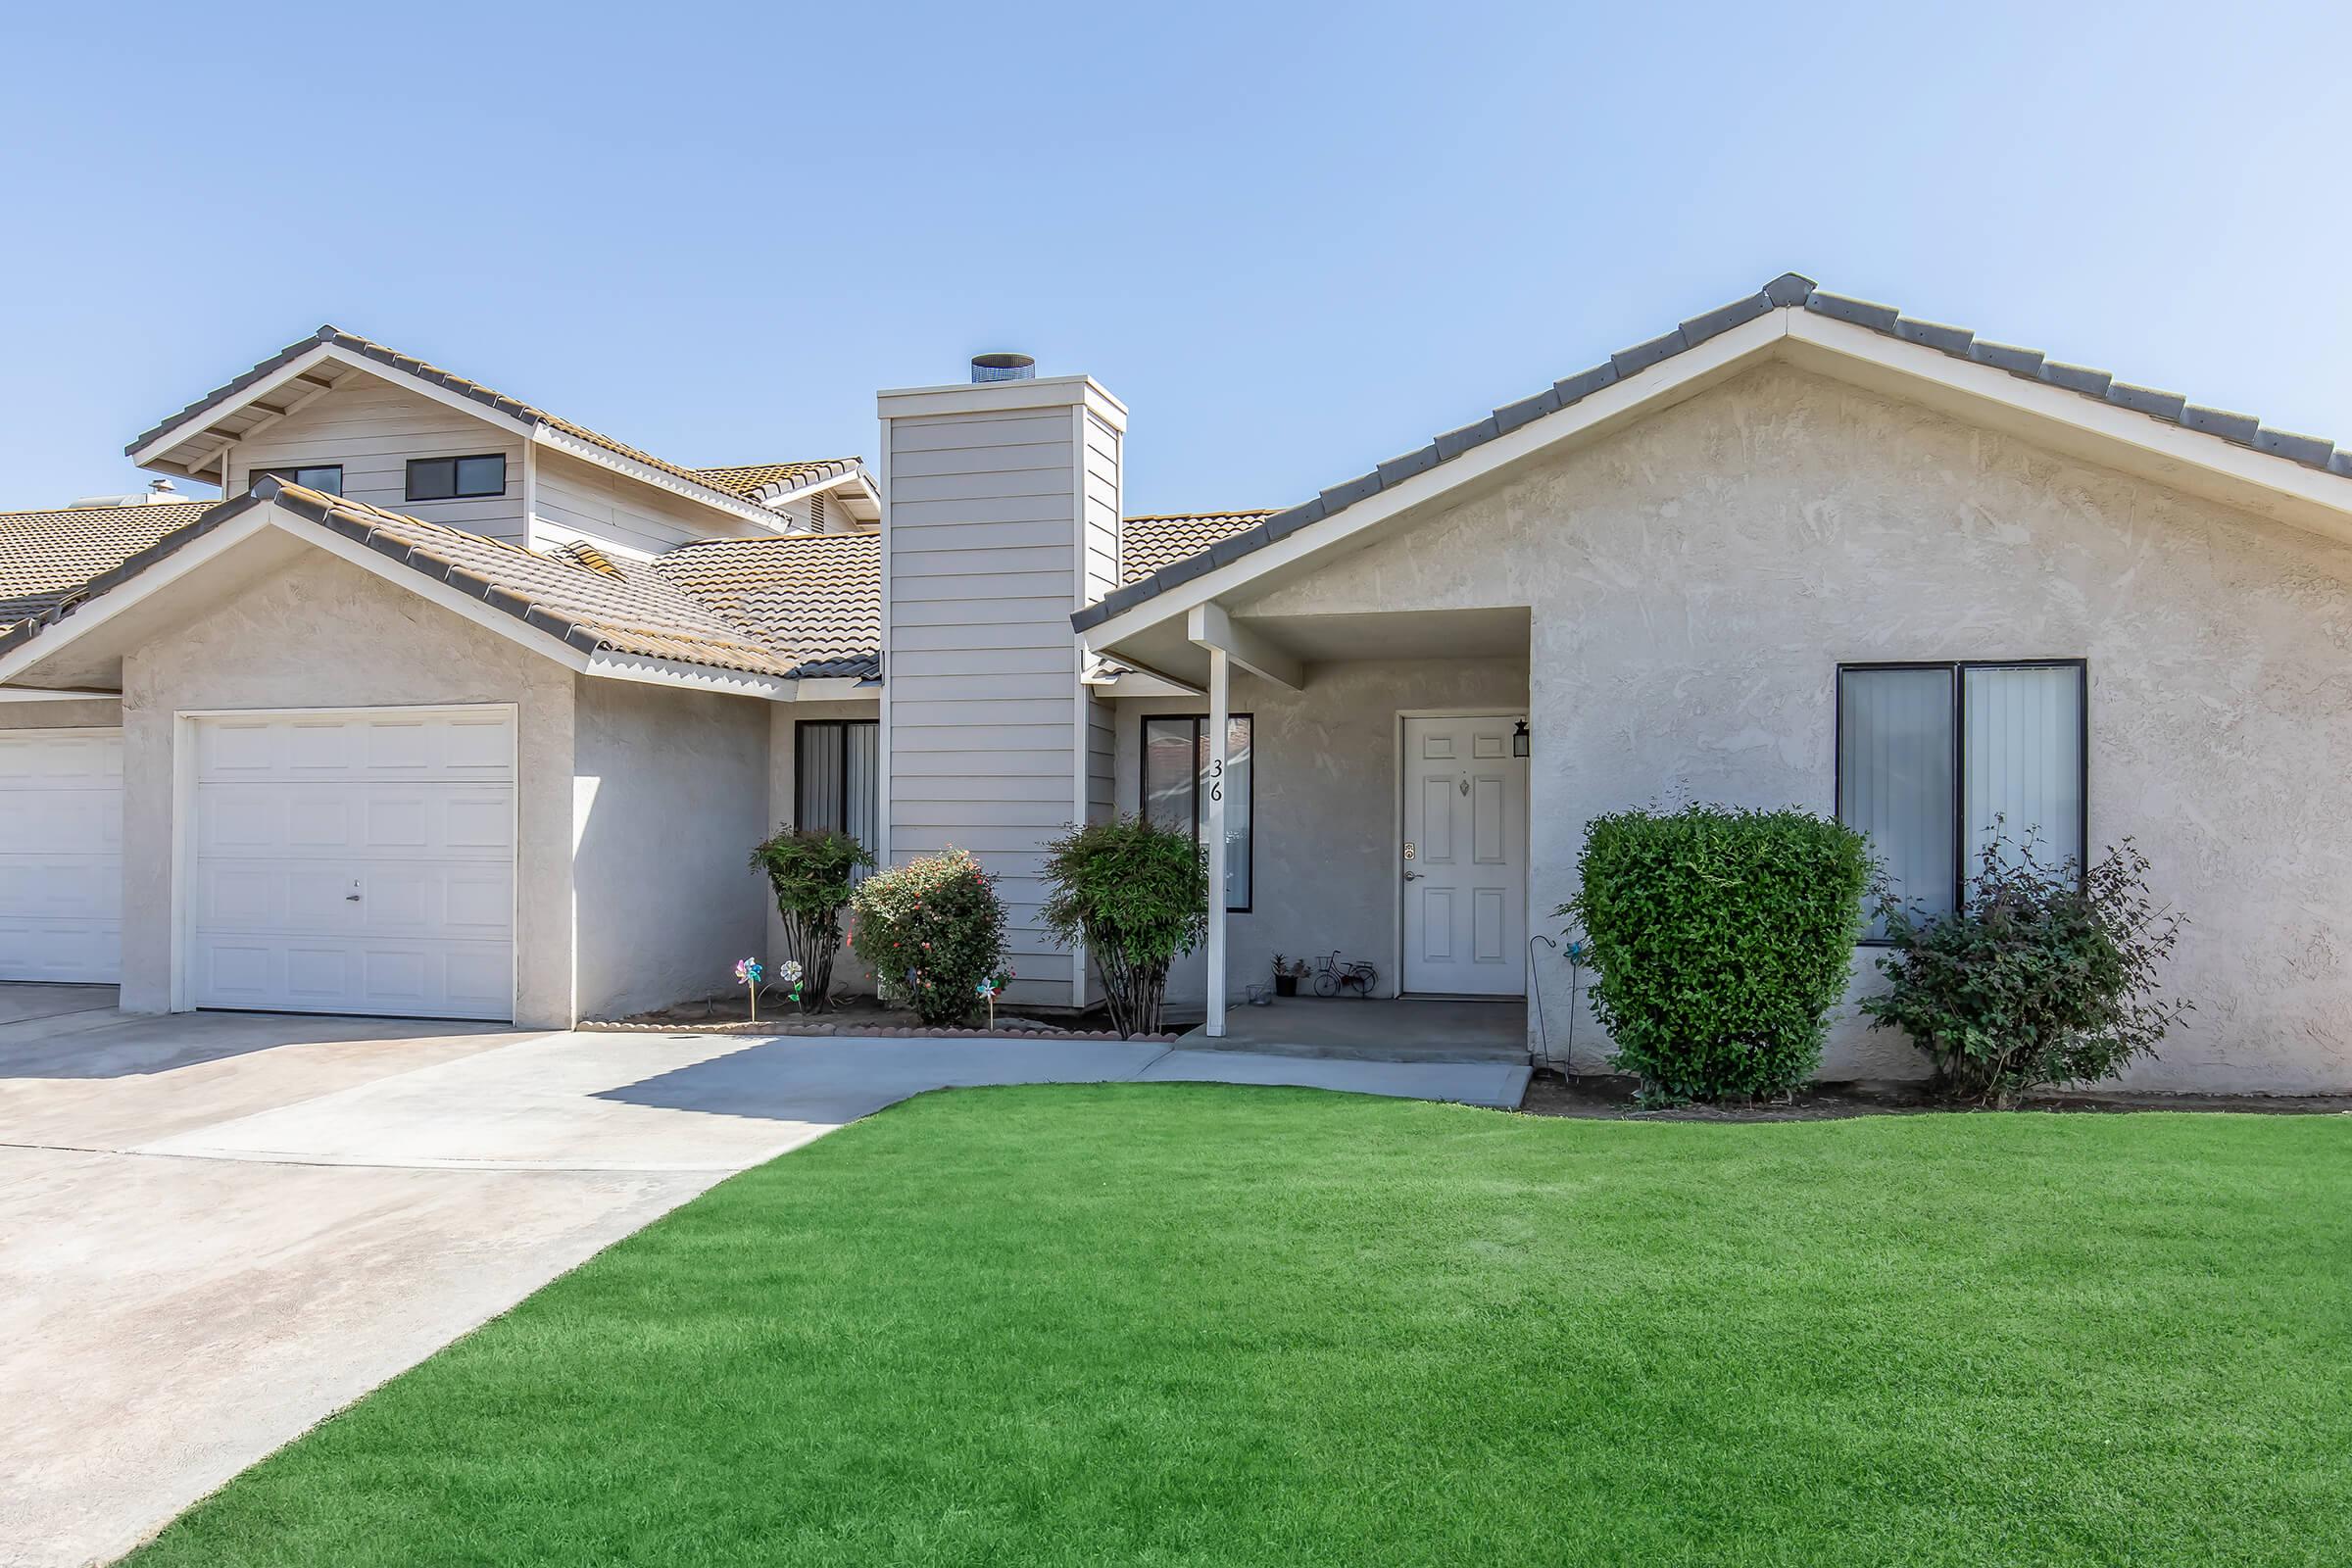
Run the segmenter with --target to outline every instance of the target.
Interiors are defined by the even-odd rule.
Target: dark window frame
[[[1259,759],[1255,744],[1254,711],[1228,711],[1228,720],[1248,720],[1250,734],[1250,765],[1248,778],[1249,830],[1245,859],[1248,899],[1242,906],[1226,905],[1227,914],[1251,914],[1257,883],[1254,854],[1258,823],[1254,800]],[[1199,758],[1209,715],[1204,712],[1145,713],[1139,717],[1138,815],[1148,817],[1151,793],[1149,778],[1150,750],[1150,726],[1154,722],[1189,720],[1194,724],[1194,755]],[[1201,842],[1200,765],[1193,768],[1191,820],[1197,843]]]
[[[878,730],[878,718],[841,718],[811,719],[804,718],[795,720],[793,760],[795,777],[794,786],[793,818],[796,830],[811,831],[804,810],[806,780],[803,769],[803,732],[813,727],[840,730],[838,797],[842,804],[843,819],[824,830],[849,832],[851,756],[849,729],[859,726]],[[875,780],[877,826],[879,819],[882,781],[878,774]]]
[[[302,485],[306,488],[320,489],[324,487],[307,483],[298,476],[303,473],[332,470],[335,475],[334,488],[329,492],[340,497],[343,493],[345,466],[339,463],[294,463],[269,466],[248,470],[248,491],[262,479],[274,477],[285,483]]]
[[[404,499],[410,502],[444,502],[448,501],[503,498],[509,489],[510,467],[508,457],[505,453],[469,453],[443,457],[408,459],[405,470]],[[495,461],[500,465],[498,487],[490,490],[466,491],[458,488],[460,465],[476,461]],[[422,496],[417,494],[417,471],[421,467],[448,465],[451,490],[445,495]]]
[[[1932,669],[1948,671],[1951,676],[1951,738],[1954,796],[1952,843],[1953,893],[1955,909],[1964,904],[1968,877],[1970,828],[1966,822],[1966,673],[1972,669],[2066,668],[2076,670],[2081,698],[2078,715],[2078,885],[2085,883],[2091,842],[2089,831],[2089,725],[2090,694],[2087,658],[2038,658],[2006,660],[1839,662],[1834,673],[1833,790],[1832,815],[1843,823],[1843,712],[1844,677],[1851,672]],[[1864,937],[1859,946],[1888,947],[1885,937]]]

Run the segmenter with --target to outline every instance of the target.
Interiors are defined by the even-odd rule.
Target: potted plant
[[[1276,997],[1296,997],[1298,983],[1309,972],[1305,959],[1290,959],[1278,954],[1273,958],[1274,992]]]

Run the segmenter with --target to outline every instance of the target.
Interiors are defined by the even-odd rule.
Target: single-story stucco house
[[[333,327],[286,349],[130,443],[141,467],[220,487],[225,501],[143,500],[1,516],[0,979],[118,980],[127,1008],[260,1007],[485,1017],[555,1026],[713,993],[773,933],[747,849],[781,820],[847,828],[894,861],[953,843],[990,863],[1009,907],[1016,1003],[1082,1008],[1100,997],[1087,961],[1040,930],[1039,846],[1073,821],[1141,810],[1202,833],[1224,897],[1171,989],[1218,1027],[1278,954],[1369,960],[1379,996],[1529,998],[1529,1043],[1596,1067],[1607,1046],[1553,948],[1588,820],[1645,802],[1807,807],[1866,827],[1908,897],[1949,906],[1962,862],[1996,813],[2073,854],[2132,837],[2192,925],[2169,978],[2198,1008],[2132,1087],[2255,1092],[2352,1091],[2352,452],[1816,288],[1792,274],[1282,511],[1124,515],[1125,406],[1090,377],[1022,375],[880,393],[880,457],[687,469]],[[1916,1054],[1849,1014],[1833,1031],[1825,1078],[1917,1076]]]

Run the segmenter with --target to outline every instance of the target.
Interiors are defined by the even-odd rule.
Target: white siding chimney
[[[1082,682],[1084,655],[1068,616],[1117,586],[1124,406],[1090,378],[1077,375],[887,391],[880,394],[885,692],[881,709],[887,852],[895,864],[954,844],[971,852],[991,870],[1007,910],[1007,956],[1017,977],[1006,1000],[1040,1005],[1084,1005],[1096,999],[1083,956],[1055,946],[1041,929],[1043,845],[1074,821],[1106,819],[1114,808],[1110,712]]]

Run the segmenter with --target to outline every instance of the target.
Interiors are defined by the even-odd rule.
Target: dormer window
[[[248,475],[248,488],[266,478],[274,478],[283,482],[337,496],[343,495],[343,467],[339,465],[320,466],[285,466],[253,469]]]
[[[407,466],[406,500],[414,502],[504,496],[507,486],[507,458],[502,455],[409,460]]]

